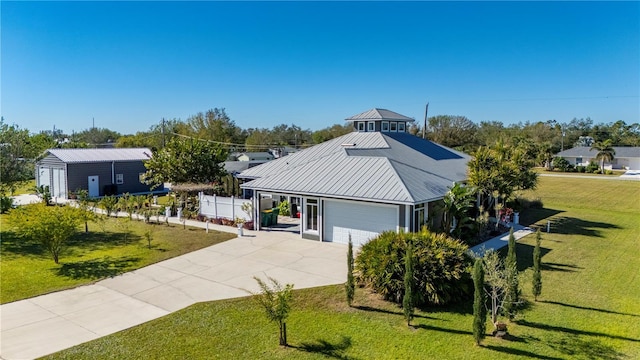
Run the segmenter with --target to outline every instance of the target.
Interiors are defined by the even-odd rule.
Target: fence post
[[[213,195],[214,209],[214,216],[216,220],[218,218],[217,209],[217,198],[216,194]]]
[[[232,219],[235,220],[235,198],[232,194],[231,199],[231,211]]]

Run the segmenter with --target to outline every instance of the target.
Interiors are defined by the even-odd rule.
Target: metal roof
[[[255,167],[242,172],[239,176],[253,180],[242,185],[246,188],[266,191],[385,202],[405,204],[414,204],[442,198],[454,181],[460,182],[466,179],[466,170],[470,156],[406,133],[354,132],[348,134]]]
[[[576,147],[562,151],[555,155],[562,157],[596,157],[598,150],[593,150],[589,147],[580,146],[582,147]],[[635,157],[640,158],[640,147],[613,147],[615,152],[614,157],[617,158],[630,158]]]
[[[112,162],[146,160],[150,159],[152,155],[152,151],[147,148],[99,148],[95,149],[51,149],[47,150],[48,153],[56,157],[66,163],[82,163],[105,162]]]
[[[347,121],[352,121],[368,120],[370,121],[379,120],[404,121],[411,122],[415,121],[414,119],[397,113],[386,109],[374,108],[369,110],[345,119]]]

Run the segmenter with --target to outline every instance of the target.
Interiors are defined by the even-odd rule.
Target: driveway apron
[[[344,283],[346,279],[346,245],[326,243],[301,239],[299,235],[283,232],[249,232],[246,236],[237,238],[89,285],[0,305],[0,356],[4,359],[30,359],[53,353],[163,316],[198,302],[241,297],[258,290],[254,276],[263,278],[272,277],[283,283],[293,283],[296,289]]]

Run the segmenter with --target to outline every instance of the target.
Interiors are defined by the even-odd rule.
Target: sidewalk
[[[258,291],[254,276],[264,279],[268,276],[278,279],[281,283],[293,283],[296,289],[344,283],[346,279],[346,245],[304,240],[295,234],[279,231],[245,231],[243,236],[89,285],[0,305],[0,359],[30,359],[43,356],[153,320],[198,302],[217,300],[247,296],[249,291]],[[238,228],[209,224],[209,229],[236,233]],[[205,228],[205,223],[187,220],[185,225]],[[175,224],[183,223],[173,216],[169,221]]]
[[[505,234],[503,234],[479,244],[474,246],[469,249],[469,252],[473,255],[477,257],[483,257],[486,251],[493,250],[498,250],[508,245],[509,234],[508,232]],[[514,237],[516,241],[526,236],[535,232],[533,229],[519,225],[513,225],[514,231]]]

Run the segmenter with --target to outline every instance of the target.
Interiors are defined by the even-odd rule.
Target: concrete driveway
[[[293,283],[296,289],[342,283],[346,282],[346,245],[304,240],[294,234],[279,232],[250,232],[250,235],[225,242],[90,285],[6,304],[0,306],[1,318],[1,337],[0,356],[4,359],[27,359],[47,355],[160,317],[198,302],[248,296],[246,290],[257,291],[258,287],[253,277],[272,277],[283,283]]]

